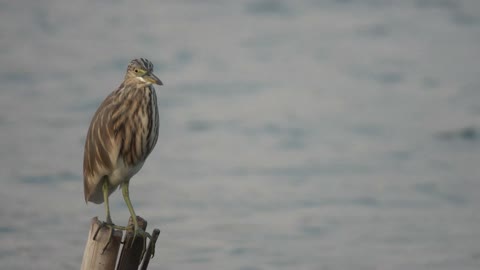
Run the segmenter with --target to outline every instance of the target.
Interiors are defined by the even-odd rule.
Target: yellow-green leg
[[[128,208],[131,215],[132,220],[134,224],[134,234],[132,243],[135,239],[137,232],[139,229],[138,223],[135,212],[131,203],[129,196],[129,183],[128,181],[122,183],[122,193],[126,204]]]
[[[113,235],[114,229],[125,230],[126,230],[126,227],[118,226],[113,224],[110,213],[109,204],[109,190],[108,179],[109,178],[105,177],[101,180],[103,181],[102,188],[106,213],[106,222],[102,222],[102,223],[98,228],[94,235],[93,239],[95,240],[98,233],[102,227],[108,227],[110,230],[110,234],[106,244],[103,249],[102,254],[107,248],[111,241],[111,239]]]
[[[123,182],[122,185],[122,193],[127,206],[131,215],[134,226],[133,231],[134,235],[132,241],[132,245],[138,233],[139,234],[141,235],[143,239],[143,243],[142,258],[146,248],[146,239],[144,238],[151,238],[152,237],[141,228],[139,228],[137,217],[134,210],[129,197],[129,182]]]
[[[114,225],[113,224],[110,214],[109,205],[109,192],[108,181],[105,176],[104,179],[102,188],[104,199],[105,208],[106,212],[106,223]]]

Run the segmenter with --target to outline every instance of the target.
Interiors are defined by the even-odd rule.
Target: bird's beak
[[[144,76],[144,79],[149,82],[153,84],[162,85],[163,85],[162,81],[155,75],[153,73],[149,73],[149,74]]]

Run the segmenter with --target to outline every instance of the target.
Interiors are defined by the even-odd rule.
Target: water
[[[162,230],[151,269],[239,269],[480,269],[479,142],[475,132],[480,125],[480,68],[480,2],[475,0],[453,1],[415,0],[257,1],[93,1],[1,1],[0,6],[0,60],[0,261],[3,269],[79,269],[91,216],[104,217],[103,206],[83,203],[82,166],[84,136],[93,113],[103,98],[121,82],[127,62],[134,57],[149,57],[165,85],[158,88],[161,122],[159,143],[139,174],[131,182],[131,197],[137,213]],[[118,191],[111,198],[113,220],[125,224],[129,214]]]

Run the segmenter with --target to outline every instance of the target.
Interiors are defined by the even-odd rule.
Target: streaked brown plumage
[[[125,201],[134,220],[136,230],[137,230],[136,217],[128,195],[128,187],[131,177],[139,171],[156,144],[158,136],[158,111],[155,91],[152,84],[162,85],[161,81],[153,74],[153,66],[150,61],[141,58],[132,60],[129,65],[124,80],[119,87],[104,100],[93,117],[86,138],[83,169],[84,177],[84,190],[85,200],[99,204],[105,202],[107,217],[107,223],[112,224],[108,203],[108,197],[121,184]]]

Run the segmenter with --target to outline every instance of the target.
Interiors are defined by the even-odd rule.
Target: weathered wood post
[[[141,270],[147,270],[150,259],[154,256],[155,250],[155,245],[160,233],[160,230],[156,228],[153,231],[152,235],[152,239],[149,244],[148,247],[148,248],[144,256],[143,262],[141,268]]]
[[[117,270],[124,270],[137,269],[141,261],[142,252],[144,247],[144,241],[149,240],[147,239],[144,240],[142,236],[137,235],[132,244],[133,236],[133,228],[126,231],[126,235],[123,247],[120,256],[118,265]],[[142,217],[137,216],[138,225],[146,232],[147,222]],[[132,227],[133,223],[132,218],[130,217],[128,225]]]
[[[147,269],[152,254],[154,254],[155,244],[161,230],[156,229],[153,231],[151,240],[145,243],[147,246],[143,259],[143,264],[141,259],[144,243],[143,236],[137,236],[132,246],[131,242],[133,238],[133,222],[131,217],[129,221],[129,228],[126,232],[125,239],[122,244],[121,240],[123,233],[121,230],[115,229],[107,246],[107,243],[111,233],[111,229],[107,227],[101,227],[101,223],[96,216],[91,222],[90,230],[84,252],[81,268],[81,270],[138,270],[141,262],[142,264],[141,269]],[[142,218],[137,216],[139,226],[145,231],[148,222]],[[120,258],[118,255],[121,249]]]

